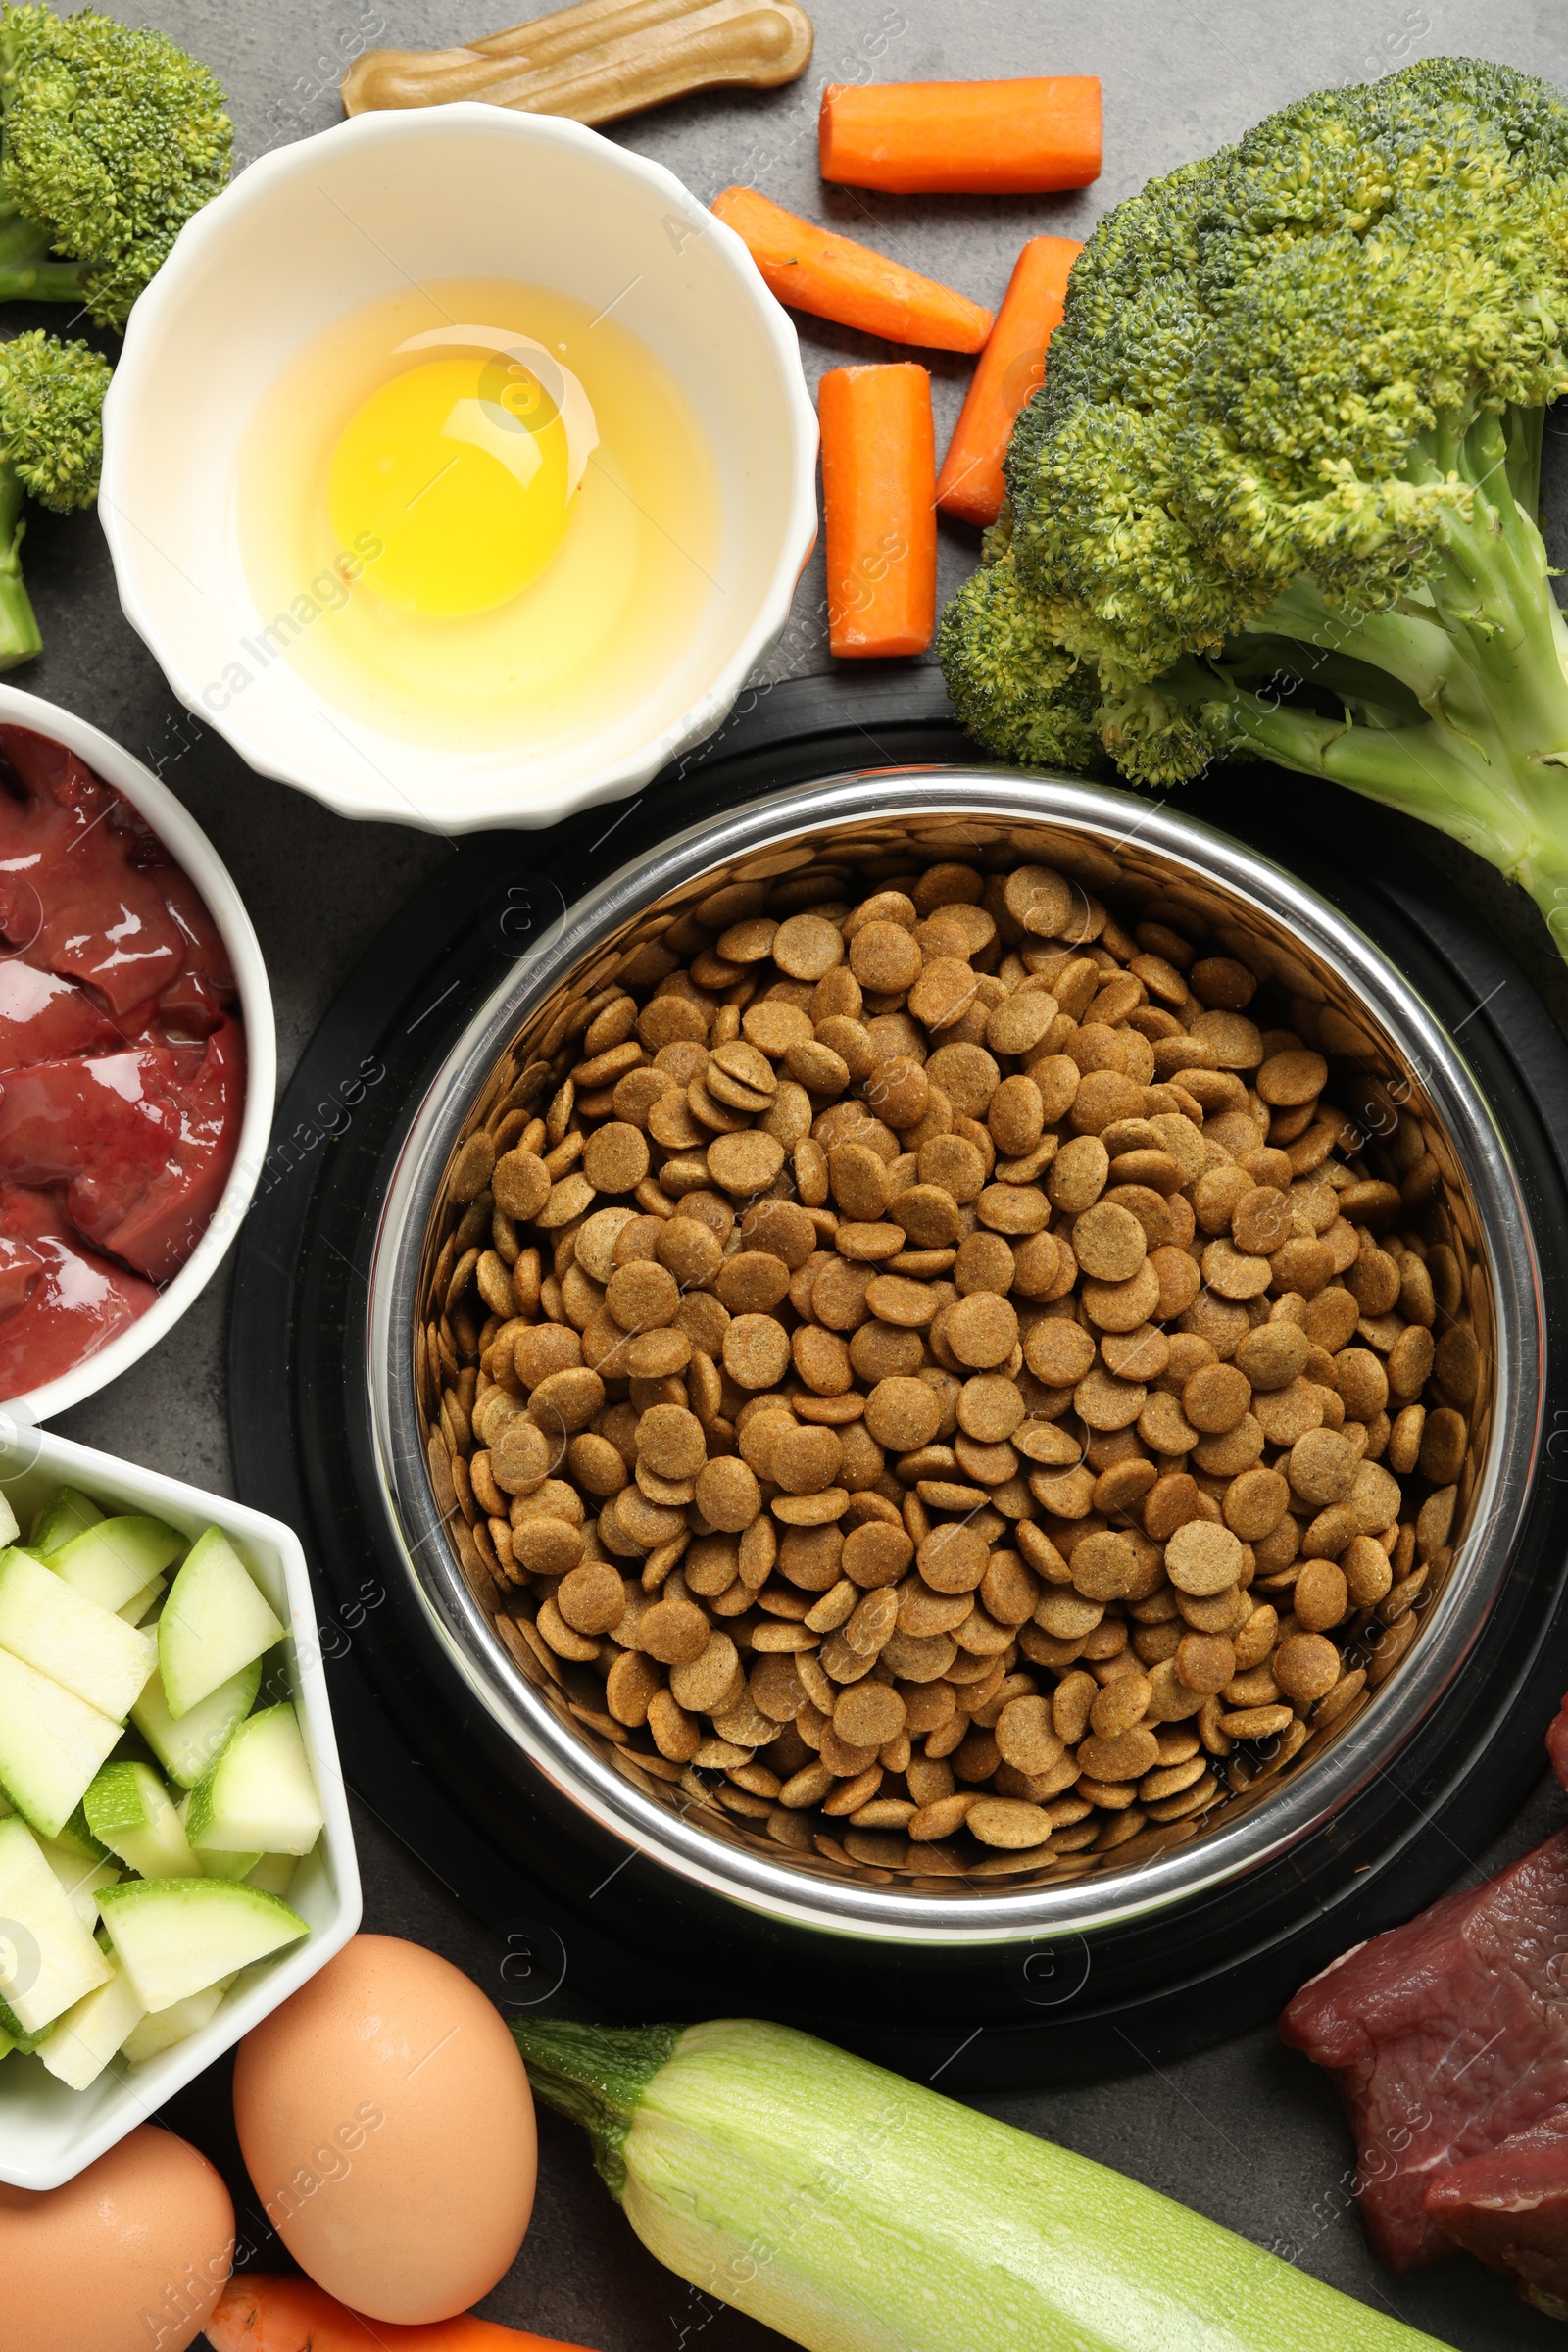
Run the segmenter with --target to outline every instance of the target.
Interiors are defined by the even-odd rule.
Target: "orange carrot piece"
[[[827,86],[823,92],[819,125],[821,176],[832,181],[896,193],[1024,193],[1056,191],[1084,186],[1099,177],[1102,167],[1101,83],[1096,76],[1054,76],[1014,80]]]
[[[582,2352],[574,2347],[466,2315],[444,2322],[412,2327],[363,2319],[304,2278],[245,2274],[231,2279],[204,2330],[213,2352]]]
[[[1028,240],[1018,257],[992,333],[978,363],[937,481],[936,502],[946,512],[983,526],[996,522],[1004,495],[1003,461],[1018,413],[1044,377],[1047,346],[1062,317],[1068,274],[1082,245],[1071,239],[1044,236]]]
[[[831,652],[837,657],[861,658],[917,654],[929,647],[935,624],[937,537],[934,498],[934,440],[929,372],[916,364],[842,368],[823,375],[818,390]]]
[[[710,207],[715,217],[742,236],[771,292],[786,305],[892,341],[965,352],[979,352],[992,328],[992,313],[967,298],[849,238],[842,237],[794,216],[753,190],[736,186],[723,190]]]

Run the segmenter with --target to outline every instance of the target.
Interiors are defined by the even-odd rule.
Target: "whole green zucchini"
[[[985,2116],[797,2031],[749,2019],[624,2031],[536,2019],[512,2026],[537,2094],[589,2129],[598,2168],[650,2251],[704,2293],[750,2314],[812,2352],[1422,2352],[1437,2341],[1340,2293],[1225,2230],[1112,2171]]]

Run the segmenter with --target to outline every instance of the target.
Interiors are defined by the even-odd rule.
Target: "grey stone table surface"
[[[743,180],[994,305],[1024,236],[1048,230],[1078,235],[1150,175],[1210,150],[1273,108],[1315,86],[1372,78],[1420,54],[1480,53],[1568,81],[1568,21],[1545,0],[1317,0],[1310,8],[1243,0],[816,0],[817,52],[804,81],[781,92],[704,96],[620,125],[612,135],[671,168],[703,201]],[[120,612],[105,549],[93,519],[35,515],[26,560],[48,650],[17,680],[96,721],[153,765],[208,830],[238,881],[258,926],[275,990],[284,1074],[357,958],[385,921],[452,853],[427,834],[341,821],[306,799],[249,773],[218,735],[183,713]],[[1119,2079],[1064,2091],[988,2098],[989,2110],[1138,2177],[1465,2352],[1524,2352],[1564,2338],[1465,2257],[1400,2281],[1367,2253],[1348,2192],[1351,2149],[1328,2082],[1260,2030],[1160,2070],[1136,2056]],[[901,199],[825,188],[815,171],[816,99],[824,82],[1016,75],[1044,72],[1098,73],[1105,87],[1105,174],[1093,189],[1057,199]],[[580,2136],[546,2117],[537,2217],[514,2271],[483,2307],[489,2316],[613,2352],[663,2352],[699,2336],[707,2352],[748,2352],[780,2339],[691,2293],[641,2250],[592,2173]],[[497,28],[480,0],[156,0],[113,12],[152,20],[210,62],[228,89],[243,161],[335,122],[339,74],[364,46],[447,44]],[[221,1492],[230,1488],[222,1365],[227,1285],[220,1279],[172,1335],[131,1373],[60,1422],[73,1437]],[[359,1812],[368,1926],[425,1941],[493,1985],[496,1957],[485,1936],[365,1809]],[[1446,851],[1563,1016],[1568,987],[1534,911],[1499,879]],[[766,675],[827,668],[819,555]],[[1562,1798],[1545,1785],[1490,1857],[1453,1851],[1456,1880],[1530,1844],[1565,1818]],[[886,349],[830,324],[800,321],[807,373]],[[956,415],[967,364],[930,354],[940,442]],[[948,594],[976,561],[975,534],[944,524],[941,588]],[[1548,514],[1561,562],[1562,478],[1561,440],[1548,453]],[[531,274],[526,234],[519,235],[517,272]]]

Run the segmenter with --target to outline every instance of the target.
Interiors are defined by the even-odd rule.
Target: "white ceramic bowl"
[[[261,947],[238,890],[208,839],[180,803],[143,763],[100,729],[42,698],[0,683],[0,723],[25,727],[68,746],[137,809],[197,889],[218,927],[232,965],[246,1033],[246,1099],[234,1163],[219,1206],[187,1261],[162,1291],[153,1306],[115,1340],[57,1379],[0,1404],[0,1436],[10,1424],[43,1420],[74,1406],[117,1378],[167,1335],[210,1281],[239,1229],[264,1165],[272,1118],[276,1080],[276,1038],[271,997]]]
[[[261,159],[188,224],[132,316],[105,410],[105,464],[99,505],[124,610],[181,699],[260,771],[304,789],[345,815],[398,821],[449,833],[495,825],[535,826],[632,792],[722,721],[749,674],[784,626],[799,574],[814,543],[816,424],[793,327],[740,242],[665,170],[570,122],[459,103],[420,111],[371,113]],[[666,365],[695,411],[716,467],[720,513],[718,579],[684,653],[658,691],[627,708],[608,680],[602,720],[542,755],[525,744],[458,754],[406,743],[320,703],[285,659],[262,666],[244,644],[265,628],[238,549],[234,490],[241,447],[259,399],[293,355],[353,307],[413,282],[463,275],[524,279],[607,307]]]
[[[355,1934],[362,1914],[361,1888],[355,1847],[329,1706],[313,1591],[300,1542],[287,1526],[240,1505],[41,1431],[33,1431],[24,1446],[0,1449],[0,1487],[24,1530],[35,1507],[63,1483],[76,1485],[105,1507],[161,1517],[192,1538],[214,1523],[226,1533],[289,1632],[283,1649],[284,1677],[299,1713],[326,1823],[316,1851],[299,1866],[287,1899],[312,1928],[307,1940],[243,1972],[206,2028],[137,2068],[116,2060],[85,2092],[72,2092],[37,2062],[13,2055],[0,2064],[0,2181],[38,2191],[69,2181],[159,2108],[316,1974]]]

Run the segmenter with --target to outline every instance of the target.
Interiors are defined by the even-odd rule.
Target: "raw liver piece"
[[[1523,2133],[1440,2175],[1428,2189],[1428,2212],[1455,2242],[1494,2269],[1515,2277],[1522,2297],[1554,2319],[1568,2320],[1568,2109],[1561,2109]]]
[[[1449,1895],[1409,1923],[1352,1950],[1298,1991],[1280,2020],[1283,2038],[1333,2072],[1358,2142],[1357,2193],[1374,2250],[1398,2271],[1411,2271],[1450,2251],[1452,2242],[1427,2208],[1428,2189],[1451,2169],[1531,2130],[1568,2102],[1568,1834],[1563,1832],[1476,1889]]]
[[[96,1352],[146,1312],[158,1298],[154,1286],[83,1249],[48,1193],[0,1184],[0,1250],[6,1266],[7,1298],[24,1295],[14,1311],[0,1311],[0,1397],[13,1396],[57,1378]],[[38,1260],[38,1273],[28,1286],[27,1254]]]
[[[178,976],[187,961],[187,936],[164,898],[159,871],[140,869],[144,844],[160,865],[168,858],[123,800],[64,747],[25,729],[0,725],[0,746],[26,789],[26,798],[6,795],[0,808],[0,931],[37,965],[93,986],[116,1016],[155,996]]]
[[[0,1105],[0,1181],[26,1186],[64,1185],[65,1209],[84,1239],[157,1280],[165,1280],[182,1264],[217,1207],[233,1156],[243,1102],[243,1048],[238,1024],[225,1016],[200,1047],[145,1047],[101,1057],[46,1062],[7,1074]]]

